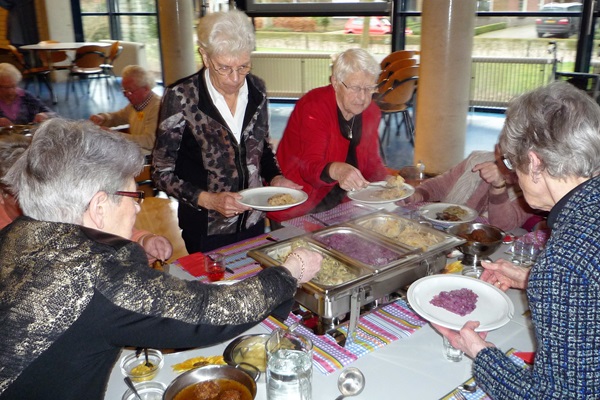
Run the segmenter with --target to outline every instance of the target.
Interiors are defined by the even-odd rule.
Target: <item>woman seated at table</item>
[[[163,260],[167,260],[171,257],[173,249],[169,240],[165,237],[153,234],[147,231],[134,228],[131,240],[137,242],[144,248],[150,264],[154,263],[158,259]],[[28,147],[31,141],[30,137],[17,134],[0,136],[0,179],[2,179],[10,168]],[[17,201],[11,190],[0,182],[0,229],[11,223],[14,219],[23,214]]]
[[[239,11],[230,11],[210,14],[202,18],[198,25],[199,50],[205,67],[197,73],[181,80],[166,89],[161,106],[156,143],[153,153],[153,179],[157,187],[179,200],[178,216],[183,238],[188,252],[207,251],[264,233],[264,213],[238,203],[243,198],[238,192],[244,189],[261,187],[264,181],[269,185],[302,188],[282,175],[269,142],[268,103],[265,85],[261,79],[251,74],[251,54],[255,46],[254,28],[245,14]]]
[[[296,249],[283,266],[264,269],[255,276],[230,286],[204,284],[197,281],[183,281],[147,267],[147,259],[141,247],[129,241],[139,206],[134,177],[143,166],[143,156],[136,144],[84,121],[71,121],[55,118],[40,125],[29,147],[4,177],[4,182],[17,193],[24,215],[0,232],[0,313],[2,345],[0,349],[0,399],[102,399],[108,376],[123,346],[178,348],[212,345],[236,336],[273,313],[287,318],[298,283],[309,281],[320,268],[321,255],[304,249]]]
[[[14,125],[24,125],[34,123],[39,123],[55,115],[50,108],[45,105],[42,101],[27,91],[18,87],[22,79],[22,74],[14,65],[7,63],[0,63],[0,127],[4,127]]]
[[[489,151],[475,151],[459,164],[439,176],[426,180],[415,188],[415,193],[404,201],[405,203],[426,202],[439,202],[464,205],[473,209],[488,219],[489,223],[504,230],[510,230],[522,226],[528,219],[534,215],[534,211],[526,204],[515,178],[503,165],[498,155]]]
[[[493,263],[483,262],[484,271],[481,278],[503,290],[510,288],[526,289],[537,347],[533,368],[527,370],[515,364],[499,349],[485,339],[487,333],[475,333],[480,322],[468,321],[459,332],[434,325],[454,346],[474,358],[473,371],[476,382],[494,399],[564,399],[568,398],[597,399],[600,391],[600,245],[600,106],[582,91],[565,82],[555,82],[525,94],[512,101],[507,110],[505,124],[499,139],[500,147],[510,166],[515,171],[526,200],[532,208],[549,211],[548,224],[551,229],[551,237],[532,269],[518,267],[503,259]]]
[[[388,174],[380,155],[378,130],[381,118],[380,110],[372,100],[381,66],[369,53],[361,49],[350,49],[338,55],[334,63],[330,85],[311,90],[298,101],[291,115],[277,150],[277,159],[285,176],[300,185],[309,196],[307,201],[301,205],[282,211],[269,213],[269,218],[277,222],[305,214],[328,210],[344,201],[347,191],[353,191],[366,187],[370,181],[384,180]]]

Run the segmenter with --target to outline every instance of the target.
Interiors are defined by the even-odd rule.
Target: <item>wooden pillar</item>
[[[418,88],[414,159],[423,161],[426,167],[426,172],[434,174],[444,172],[464,159],[464,152],[471,81],[471,63],[476,7],[476,0],[429,0],[423,2],[421,49],[420,58],[421,62]]]
[[[194,36],[193,27],[193,17],[194,15],[192,2],[188,0],[158,0],[158,14],[160,29],[161,54],[163,69],[163,81],[165,85],[169,85],[184,77],[192,74],[197,71],[197,67],[195,63],[195,57],[196,47],[193,41]]]

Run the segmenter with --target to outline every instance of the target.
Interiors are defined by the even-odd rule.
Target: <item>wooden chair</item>
[[[68,102],[69,94],[69,89],[75,90],[74,79],[76,78],[80,81],[84,79],[88,80],[88,95],[90,92],[90,85],[89,81],[92,79],[104,79],[106,84],[108,100],[110,97],[110,87],[108,81],[108,77],[101,66],[106,63],[106,54],[101,46],[83,46],[76,50],[76,55],[70,70],[67,84],[66,95],[66,99]]]
[[[110,47],[106,58],[106,62],[100,66],[104,69],[104,73],[109,76],[116,78],[114,71],[114,61],[119,57],[124,47],[119,45],[119,41],[114,41]]]
[[[419,67],[413,66],[396,71],[389,79],[389,84],[386,90],[378,96],[375,100],[382,112],[384,121],[384,130],[380,140],[380,150],[383,157],[384,143],[387,143],[391,129],[391,121],[392,117],[396,117],[396,124],[398,132],[403,122],[409,142],[414,146],[414,124],[409,110],[416,92],[419,75]],[[398,122],[397,115],[402,114],[402,120]]]
[[[146,198],[155,196],[157,191],[151,179],[151,164],[145,164],[142,170],[135,178],[136,185],[138,190],[144,191]]]
[[[46,67],[30,67],[26,62],[22,54],[12,45],[4,45],[0,47],[0,61],[14,65],[21,73],[25,82],[25,89],[29,85],[29,81],[33,79],[38,83],[38,78],[41,79],[41,83],[45,84],[49,91],[55,105],[56,104],[56,100],[50,78],[50,74],[51,70]],[[37,91],[39,96],[39,85]]]
[[[383,70],[384,70],[393,62],[401,59],[412,58],[419,53],[417,51],[409,50],[399,50],[390,54],[383,59],[380,64],[382,69]]]
[[[39,51],[38,56],[43,66],[49,69],[58,70],[67,70],[70,68],[70,60],[68,55],[66,51]],[[50,44],[59,43],[58,41],[52,40],[40,41],[39,44]],[[64,61],[69,61],[69,63],[65,64],[60,64],[66,62]]]
[[[378,92],[383,93],[387,88],[389,80],[393,73],[401,69],[417,65],[417,60],[413,58],[408,58],[406,59],[402,59],[395,61],[388,65],[386,69],[382,70],[379,76],[377,86],[378,84]],[[379,90],[380,87],[383,90]]]

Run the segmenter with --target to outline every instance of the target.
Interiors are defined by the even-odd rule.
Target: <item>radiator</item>
[[[506,107],[512,98],[525,92],[547,84],[553,79],[552,67],[553,59],[537,58],[506,58],[484,57],[474,57],[472,61],[470,105],[482,107]]]
[[[331,73],[331,58],[329,54],[300,53],[278,53],[256,52],[252,54],[252,73],[257,76],[265,80],[269,98],[299,98],[311,89],[329,84],[329,80]]]

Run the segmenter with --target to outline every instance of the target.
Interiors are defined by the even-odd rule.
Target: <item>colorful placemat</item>
[[[314,353],[313,361],[316,369],[327,375],[343,368],[363,356],[402,338],[408,337],[427,323],[412,311],[404,300],[397,300],[396,302],[386,305],[380,309],[360,317],[359,322],[353,340],[348,339],[345,347],[340,346],[331,334],[316,335],[309,329],[301,325],[295,331],[308,337],[312,340]],[[261,325],[271,331],[277,328],[287,328],[302,318],[294,314],[290,314],[287,320],[283,323],[271,317],[263,321]],[[337,329],[347,336],[347,326]]]
[[[441,400],[462,400],[459,394],[457,397],[457,392],[460,391],[461,395],[468,400],[491,400],[492,398],[488,395],[479,387],[477,387],[477,390],[472,393],[460,390],[456,388],[440,399]],[[506,352],[511,361],[524,369],[531,368],[522,358],[516,355],[519,353],[516,349],[512,348]],[[456,387],[466,384],[467,385],[471,385],[475,383],[474,378],[471,378]]]

